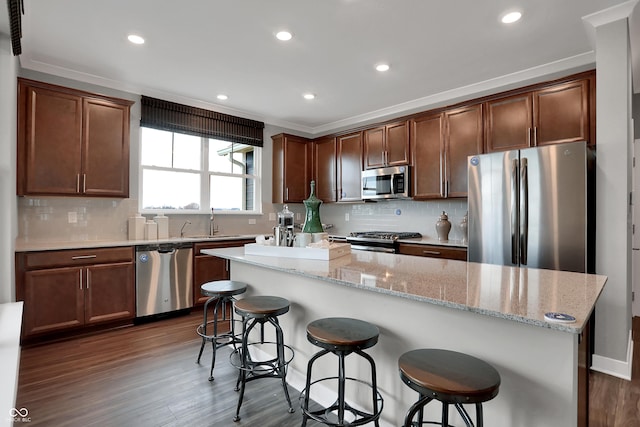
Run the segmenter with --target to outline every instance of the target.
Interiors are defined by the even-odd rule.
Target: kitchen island
[[[277,295],[291,300],[291,311],[280,318],[287,342],[296,352],[287,379],[290,384],[299,389],[303,387],[307,360],[318,350],[306,340],[306,324],[321,317],[353,317],[376,324],[381,330],[379,343],[368,351],[376,359],[379,387],[384,399],[382,424],[398,426],[417,395],[402,383],[398,375],[397,360],[402,353],[416,348],[440,348],[463,352],[491,363],[500,373],[502,380],[500,394],[485,405],[485,424],[493,426],[579,426],[579,400],[586,404],[584,377],[579,385],[579,353],[581,337],[607,278],[603,276],[524,268],[507,267],[458,261],[359,251],[328,261],[245,255],[243,248],[213,249],[206,253],[231,260],[231,278],[249,283],[248,295]],[[549,323],[544,316],[548,311],[566,313],[575,317],[575,323]],[[336,363],[327,363],[314,370],[314,376],[335,376]],[[437,419],[440,411],[439,403],[427,405],[426,419]],[[332,389],[311,397],[323,404],[333,399]],[[348,363],[347,368],[355,376],[367,375],[364,367]],[[351,400],[366,407],[366,401],[353,394]],[[461,422],[456,414],[451,423],[457,425]]]

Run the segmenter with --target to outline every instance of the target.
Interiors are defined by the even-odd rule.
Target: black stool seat
[[[289,301],[284,298],[273,296],[250,296],[236,302],[234,308],[235,312],[243,317],[242,345],[231,354],[231,362],[239,371],[236,387],[236,391],[240,392],[235,416],[233,420],[237,422],[241,419],[239,415],[243,399],[246,382],[262,378],[277,378],[281,380],[290,413],[294,412],[288,391],[286,381],[287,368],[293,357],[293,351],[290,346],[284,344],[283,332],[279,324],[278,317],[288,312],[290,307]],[[257,349],[268,345],[275,346],[276,356],[266,360],[253,357],[248,349],[253,346]],[[270,324],[274,327],[276,342],[265,342],[264,332],[265,322]],[[251,331],[256,325],[260,325],[260,340],[256,342],[249,342],[249,336]]]
[[[373,422],[377,427],[379,417],[382,411],[383,399],[377,388],[376,370],[374,361],[370,356],[362,351],[373,346],[378,342],[379,330],[375,325],[361,320],[349,318],[322,318],[309,323],[307,327],[307,339],[313,344],[323,349],[312,357],[308,363],[306,385],[300,396],[303,419],[302,427],[305,427],[308,417],[329,426],[359,426]],[[309,404],[311,389],[315,384],[333,380],[338,382],[338,399],[328,407],[317,410],[311,410]],[[368,412],[354,408],[345,401],[345,389],[347,383],[358,383],[363,384],[371,389],[371,399],[372,410]],[[345,357],[354,352],[368,361],[371,368],[371,383],[345,376]],[[338,373],[337,377],[322,378],[312,382],[312,371],[313,363],[320,357],[332,353],[339,357]],[[345,418],[345,413],[350,413],[351,417]]]
[[[442,425],[448,425],[448,405],[453,403],[468,427],[474,425],[461,404],[476,404],[476,421],[478,426],[482,426],[482,403],[493,399],[498,393],[501,380],[498,371],[491,365],[477,358],[458,352],[439,349],[420,349],[407,352],[400,356],[398,363],[400,377],[404,383],[419,393],[420,398],[410,409],[405,419],[405,427],[411,427],[414,416],[419,413],[418,425],[422,425],[422,414],[424,406],[434,399],[443,402]]]
[[[232,311],[227,308],[232,305],[235,300],[234,296],[246,292],[247,284],[243,282],[227,280],[214,281],[207,282],[201,285],[201,294],[210,297],[205,303],[203,323],[199,325],[196,331],[202,338],[202,342],[196,363],[200,363],[205,344],[209,340],[212,344],[213,352],[210,372],[209,381],[213,381],[213,372],[215,364],[217,349],[232,344],[236,349],[236,344],[241,342],[239,335],[235,331],[235,320]],[[218,318],[220,309],[222,309],[222,320],[226,325],[228,329],[222,332],[218,331],[220,322]],[[208,320],[208,306],[215,301],[212,320]],[[227,311],[231,315],[227,320]]]

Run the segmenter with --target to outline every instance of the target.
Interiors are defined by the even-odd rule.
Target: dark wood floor
[[[216,363],[216,381],[207,381],[211,353],[208,345],[201,365],[194,364],[201,341],[194,330],[201,317],[197,313],[95,335],[42,345],[22,348],[17,408],[28,408],[31,425],[56,426],[242,426],[276,427],[299,426],[301,421],[297,391],[289,387],[295,413],[288,414],[282,388],[277,380],[259,380],[248,384],[241,413],[242,419],[237,423],[232,422],[238,395],[233,391],[237,372],[227,363]],[[640,426],[640,346],[636,346],[634,354],[634,379],[629,382],[599,373],[591,373],[590,427]],[[229,350],[223,349],[219,361],[228,359]]]

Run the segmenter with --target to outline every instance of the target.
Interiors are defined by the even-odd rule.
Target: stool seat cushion
[[[289,311],[290,304],[288,300],[284,298],[273,296],[252,296],[241,299],[235,303],[235,312],[243,316],[255,317],[256,316],[262,317],[269,316],[278,316]]]
[[[465,402],[481,402],[490,400],[498,394],[501,379],[497,370],[489,364],[477,358],[458,352],[439,349],[418,349],[403,354],[399,359],[398,363],[400,375],[405,383],[415,390],[424,394],[430,395],[434,392],[444,396],[462,397]]]
[[[213,297],[218,296],[233,295],[241,294],[245,292],[247,288],[247,284],[243,282],[227,280],[221,280],[215,281],[207,282],[201,285],[201,294],[205,296]]]
[[[307,329],[307,339],[314,344],[324,348],[341,348],[366,349],[376,344],[379,336],[379,331],[378,327],[372,324],[361,320],[349,318],[325,318],[316,320],[308,324]]]

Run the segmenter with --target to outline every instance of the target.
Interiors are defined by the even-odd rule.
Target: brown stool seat
[[[209,297],[204,306],[204,311],[203,322],[198,326],[196,331],[198,335],[202,337],[202,341],[196,364],[200,362],[204,348],[207,341],[211,342],[213,350],[209,381],[214,381],[213,373],[216,359],[216,353],[219,348],[229,345],[233,345],[234,349],[241,341],[239,334],[236,333],[235,326],[236,321],[230,307],[235,300],[234,296],[246,292],[247,284],[243,282],[227,280],[205,282],[201,287],[201,295]],[[212,311],[213,319],[209,320],[208,315],[210,304],[214,305]],[[229,318],[226,317],[229,312]]]
[[[201,287],[201,293],[203,296],[214,297],[238,295],[244,293],[247,288],[247,284],[243,282],[228,280],[221,280],[219,281],[215,281],[204,283]]]
[[[376,326],[361,320],[349,318],[324,318],[313,321],[307,325],[307,337],[310,342],[322,348],[333,350],[359,349],[361,350],[371,347],[377,343],[379,335],[379,330]]]
[[[415,415],[418,414],[418,425],[422,424],[423,409],[426,404],[435,399],[443,403],[442,416],[442,425],[448,425],[448,405],[452,404],[457,409],[467,426],[474,426],[462,404],[476,404],[476,422],[479,427],[483,425],[482,412],[482,403],[491,400],[498,394],[501,381],[498,371],[491,365],[477,358],[458,352],[439,349],[419,349],[404,353],[398,360],[399,373],[403,382],[419,393],[419,400],[413,404],[406,416],[404,426],[411,426]]]
[[[250,296],[236,302],[235,307],[236,313],[244,317],[256,318],[263,317],[275,317],[287,313],[290,307],[290,304],[288,300],[284,298],[273,296]]]

